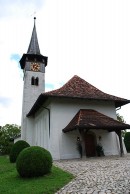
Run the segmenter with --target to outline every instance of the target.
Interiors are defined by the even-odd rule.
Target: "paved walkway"
[[[114,157],[116,156],[109,157],[89,158],[80,160],[67,160],[55,161],[54,164],[59,167],[65,170],[70,172],[76,176],[76,178],[55,194],[130,194],[130,155],[128,155],[121,158],[122,157]]]

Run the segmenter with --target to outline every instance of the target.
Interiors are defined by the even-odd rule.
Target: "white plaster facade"
[[[31,138],[29,134],[31,133],[31,128],[33,128],[33,119],[29,118],[30,119],[26,119],[26,116],[29,111],[35,102],[39,95],[45,91],[45,73],[41,72],[27,71],[25,69],[24,75],[24,79],[23,96],[22,114],[21,137],[21,139],[28,140],[29,143],[31,143]],[[31,81],[32,77],[37,78],[38,78],[39,84],[38,82],[38,86],[34,85],[31,84]]]
[[[62,130],[71,120],[79,110],[80,109],[93,109],[97,111],[115,119],[116,119],[116,114],[115,107],[113,102],[90,101],[86,100],[66,99],[57,99],[53,98],[55,99],[48,100],[48,103],[44,106],[42,107],[46,107],[50,109],[50,135],[49,132],[49,116],[48,112],[49,111],[44,108],[40,107],[42,108],[35,114],[35,119],[29,118],[27,119],[33,119],[29,121],[32,121],[31,130],[29,124],[27,130],[29,130],[29,132],[27,136],[27,141],[31,143],[31,145],[38,145],[43,147],[49,150],[51,153],[54,160],[63,159],[67,159],[78,158],[80,157],[78,152],[76,148],[76,143],[78,135],[81,138],[79,131],[77,130],[72,131],[67,133],[63,133]],[[100,144],[101,143],[103,147],[105,155],[117,155],[120,153],[119,146],[119,142],[118,137],[115,132],[109,132],[105,130],[99,129],[101,130],[89,130],[92,132],[96,135],[97,144],[99,140],[99,136],[102,136]],[[85,155],[85,150],[83,150],[83,155]]]

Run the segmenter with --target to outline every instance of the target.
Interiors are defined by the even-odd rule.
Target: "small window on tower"
[[[35,80],[35,85],[38,86],[39,84],[39,80],[38,76]]]
[[[33,76],[31,79],[31,85],[35,85],[35,78]]]

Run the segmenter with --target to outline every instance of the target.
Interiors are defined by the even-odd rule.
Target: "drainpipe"
[[[47,110],[48,110],[49,120],[49,139],[50,137],[50,109],[46,107],[43,106],[41,107]]]

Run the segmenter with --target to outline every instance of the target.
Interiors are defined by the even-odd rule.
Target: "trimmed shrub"
[[[126,132],[124,139],[124,141],[126,148],[127,152],[130,152],[130,132]]]
[[[35,177],[42,176],[50,172],[51,171],[52,163],[52,157],[50,153],[50,152],[43,148],[38,146],[34,146],[27,148],[22,151],[19,155],[16,162],[16,168],[18,172],[21,177]]]
[[[30,147],[30,146],[27,142],[23,140],[20,140],[16,142],[12,147],[11,151],[10,152],[10,156],[9,154],[10,161],[11,163],[15,163],[20,152],[24,149],[28,147]]]

